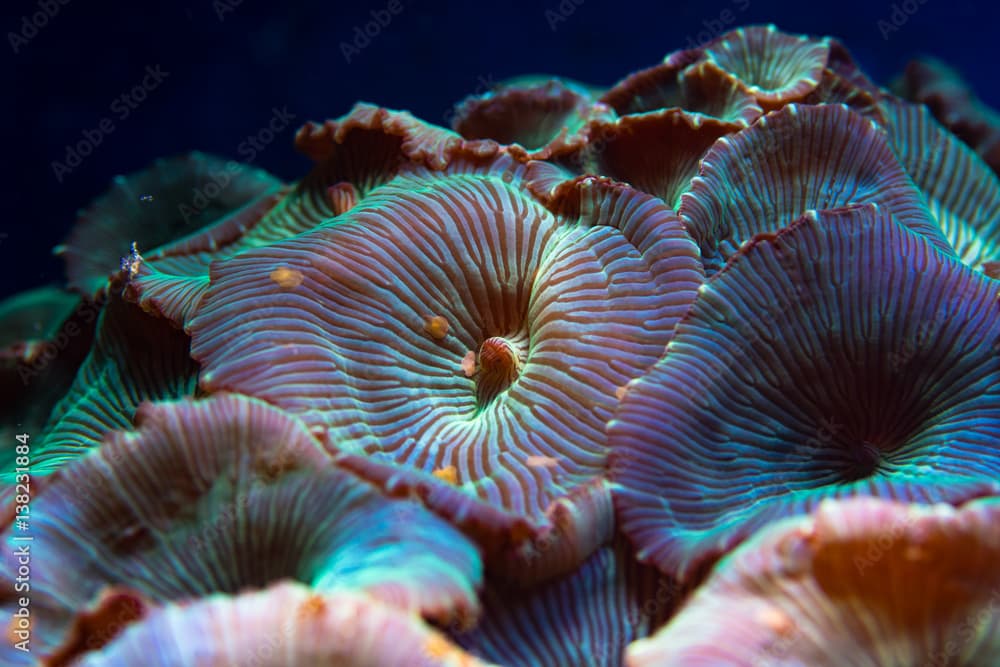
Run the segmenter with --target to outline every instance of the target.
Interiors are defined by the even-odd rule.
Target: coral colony
[[[171,666],[302,665],[711,666],[1000,665],[1000,256],[1000,124],[944,65],[914,63],[889,92],[868,80],[840,42],[752,26],[734,30],[601,89],[558,80],[518,79],[460,102],[449,131],[400,112],[360,103],[343,118],[301,126],[294,141],[314,167],[297,183],[198,153],[167,159],[122,178],[84,211],[63,247],[69,290],[38,289],[3,303],[4,476],[3,665]]]

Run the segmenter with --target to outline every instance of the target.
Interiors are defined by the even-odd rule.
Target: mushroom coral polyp
[[[456,104],[453,130],[368,104],[298,130],[294,145],[314,163],[296,184],[201,153],[170,158],[123,177],[83,212],[63,247],[69,289],[28,293],[0,306],[16,320],[0,354],[5,434],[35,423],[36,464],[28,477],[11,454],[0,469],[0,516],[4,517],[3,664],[65,665],[535,665],[1000,664],[997,508],[1000,496],[1000,197],[990,113],[942,67],[912,66],[896,97],[867,78],[839,41],[751,25],[665,57],[605,90],[559,79],[517,78]],[[17,548],[31,536],[31,622],[25,627]],[[219,195],[195,211],[185,199],[210,182]],[[30,510],[15,484],[31,486]]]

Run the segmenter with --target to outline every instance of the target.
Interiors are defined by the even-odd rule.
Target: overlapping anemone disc
[[[196,309],[208,284],[208,268],[213,259],[238,252],[248,242],[243,238],[287,193],[287,188],[280,188],[263,195],[225,217],[216,224],[194,235],[143,254],[136,246],[122,264],[122,271],[125,278],[123,294],[127,300],[136,303],[146,311],[155,313],[168,319],[178,327],[183,327]]]
[[[0,318],[4,323],[4,328],[0,335],[0,348],[7,357],[17,348],[23,358],[33,356],[25,350],[33,343],[43,343],[55,337],[60,326],[80,302],[79,296],[55,287],[41,287],[16,294],[0,302]]]
[[[502,582],[487,582],[483,596],[483,612],[477,626],[465,631],[452,629],[451,634],[469,652],[500,664],[529,667],[554,667],[566,665],[600,665],[614,667],[621,665],[626,646],[633,641],[647,636],[672,613],[683,595],[674,581],[652,568],[640,565],[623,538],[597,549],[576,571],[531,589],[516,589]]]
[[[383,146],[387,166],[398,166],[405,162],[421,163],[434,169],[442,170],[456,157],[473,154],[486,159],[497,154],[500,146],[493,140],[467,140],[450,130],[423,121],[406,112],[391,110],[359,102],[345,117],[321,123],[307,122],[296,134],[296,147],[316,162],[323,163],[333,157],[353,133],[360,132],[359,142],[366,138]],[[367,161],[363,153],[357,155]]]
[[[883,126],[887,120],[878,104],[881,94],[875,87],[869,88],[864,83],[863,74],[857,73],[863,79],[860,81],[852,75],[852,69],[845,65],[839,67],[831,63],[824,69],[817,87],[802,99],[803,104],[841,104]],[[831,61],[834,54],[831,50]]]
[[[32,474],[39,476],[48,475],[100,444],[105,435],[114,430],[131,427],[134,412],[141,402],[191,396],[196,389],[198,366],[189,356],[189,337],[165,320],[143,313],[137,306],[125,302],[117,295],[111,293],[98,317],[94,343],[66,393],[53,408],[43,431],[39,433],[32,450]],[[3,479],[8,479],[10,470],[5,464]]]
[[[127,298],[163,315],[179,326],[188,326],[207,289],[210,263],[250,248],[268,244],[308,231],[356,206],[373,189],[390,180],[407,167],[440,170],[462,160],[469,162],[488,161],[496,156],[500,147],[494,142],[465,140],[448,130],[425,123],[408,114],[359,103],[348,115],[320,124],[308,122],[296,134],[296,149],[316,161],[314,168],[292,188],[278,190],[260,198],[205,232],[152,253],[144,253],[126,289]]]
[[[807,665],[818,667],[909,665],[996,665],[1000,659],[1000,572],[995,565],[1000,557],[1000,499],[980,499],[957,509],[944,506],[919,506],[868,498],[825,502],[811,515],[782,521],[768,526],[724,560],[684,608],[660,633],[629,646],[628,667]]]
[[[901,163],[913,180],[923,191],[930,209],[945,236],[962,261],[975,268],[980,268],[983,263],[1000,259],[1000,180],[976,154],[936,121],[926,107],[884,97],[880,104],[887,118],[886,128],[890,141]]]
[[[800,100],[815,89],[820,80],[830,52],[828,40],[780,32],[773,24],[742,27],[723,34],[704,47],[705,57],[743,82],[761,106],[767,109],[774,109]]]
[[[344,589],[324,595],[298,583],[281,582],[261,591],[232,595],[215,595],[186,604],[169,604],[151,612],[147,619],[128,627],[118,639],[101,650],[82,655],[78,667],[220,667],[312,667],[316,665],[335,665],[345,667],[384,667],[392,664],[419,667],[488,667],[485,663],[466,653],[418,617],[366,595]]]
[[[907,66],[903,75],[893,88],[903,98],[927,106],[936,119],[968,145],[986,162],[994,172],[1000,173],[1000,114],[987,106],[980,100],[956,71],[936,59],[928,58],[911,61]]]
[[[945,252],[953,252],[920,193],[898,161],[880,126],[841,105],[791,105],[769,114],[750,127],[734,135],[720,138],[703,159],[698,177],[694,178],[688,192],[683,194],[679,214],[700,246],[707,269],[716,270],[739,246],[759,233],[777,231],[809,210],[872,202],[888,210],[899,222],[920,233]]]
[[[76,370],[86,354],[92,334],[94,317],[85,323],[80,315],[89,308],[78,296],[53,287],[44,287],[17,294],[0,303],[0,319],[5,325],[0,337],[0,401],[3,407],[0,413],[0,430],[6,443],[13,443],[13,433],[28,432],[37,435],[48,416],[48,412],[71,383]]]
[[[995,282],[936,250],[925,238],[896,223],[884,208],[865,205],[808,214],[777,235],[762,235],[739,252],[702,290],[658,365],[629,388],[609,428],[611,473],[619,518],[642,559],[682,578],[771,520],[809,510],[824,498],[868,495],[918,502],[956,502],[1000,489],[1000,362],[995,351],[1000,340],[1000,306]]]
[[[696,248],[673,213],[659,200],[624,186],[589,180],[575,186],[577,215],[554,215],[529,196],[511,174],[486,171],[433,178],[397,178],[335,221],[308,234],[245,253],[214,266],[210,291],[192,326],[194,356],[206,365],[200,382],[206,391],[230,390],[256,396],[302,416],[310,426],[328,434],[342,464],[398,494],[417,490],[429,505],[481,539],[491,554],[515,552],[530,540],[554,530],[566,536],[566,544],[530,566],[517,562],[516,577],[547,576],[576,565],[608,537],[611,513],[602,479],[606,449],[604,426],[617,400],[617,389],[645,370],[659,355],[702,280]],[[486,342],[499,356],[503,364],[482,363]],[[283,285],[274,272],[292,272],[298,279]],[[501,386],[483,393],[479,388],[499,381]]]
[[[280,186],[280,182],[264,171],[197,152],[160,160],[143,170],[115,178],[112,187],[82,211],[66,241],[56,251],[65,258],[69,286],[85,295],[96,296],[105,286],[109,275],[117,272],[121,256],[126,255],[131,243],[136,242],[142,250],[149,250],[193,233]]]
[[[586,127],[591,120],[614,118],[615,114],[608,106],[597,102],[587,90],[559,79],[552,79],[540,82],[504,84],[488,92],[467,98],[457,105],[452,121],[453,129],[467,139],[489,139],[508,146],[522,156],[534,159],[548,159],[587,143]]]
[[[622,115],[638,115],[670,109],[679,109],[689,114],[691,124],[697,126],[704,122],[715,122],[733,130],[748,126],[762,114],[762,110],[745,86],[738,80],[711,62],[701,61],[682,68],[672,64],[664,63],[632,75],[608,91],[602,98]]]
[[[865,74],[858,65],[847,47],[839,39],[828,37],[824,38],[829,48],[826,68],[834,73],[848,85],[856,90],[863,91],[874,97],[881,95],[884,91]]]
[[[329,457],[299,419],[252,398],[220,395],[206,400],[142,405],[136,416],[138,432],[119,432],[107,438],[101,447],[56,474],[31,504],[31,611],[34,622],[33,647],[37,655],[45,655],[62,640],[76,613],[94,602],[106,586],[125,585],[154,603],[190,600],[217,592],[232,593],[290,578],[307,584],[319,594],[343,590],[361,592],[404,610],[422,613],[444,622],[473,616],[478,607],[475,591],[483,573],[478,551],[459,532],[415,503],[388,500],[372,486],[333,466]],[[15,577],[17,534],[12,528],[5,534],[7,565],[3,577]],[[2,603],[5,619],[16,603],[13,587],[4,585]]]
[[[699,172],[700,161],[718,139],[731,131],[725,125],[713,122],[692,123],[692,115],[678,109],[622,117],[613,123],[595,124],[591,132],[592,142],[575,157],[582,166],[578,171],[603,175],[628,183],[638,189],[658,197],[672,207],[677,206],[683,193],[688,191],[692,180]]]
[[[676,206],[698,170],[700,160],[718,138],[747,126],[761,116],[762,110],[739,82],[710,62],[703,61],[678,72],[676,67],[664,64],[624,81],[609,92],[608,97],[626,108],[651,108],[613,120],[592,122],[589,130],[590,142],[574,153],[558,161],[579,172],[599,174],[627,182],[637,188],[660,197],[671,206]],[[663,90],[667,80],[675,90]]]

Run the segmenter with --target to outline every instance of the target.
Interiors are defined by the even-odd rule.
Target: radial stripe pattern
[[[129,245],[135,241],[142,250],[150,250],[211,225],[227,214],[280,186],[280,181],[263,171],[194,151],[186,155],[160,160],[142,171],[116,178],[111,188],[81,213],[68,238],[56,251],[65,258],[70,288],[92,297],[105,288],[108,278],[118,270],[121,256],[128,254]]]
[[[484,593],[483,616],[473,630],[453,632],[456,641],[472,653],[500,664],[528,667],[560,667],[566,665],[598,665],[616,667],[622,665],[625,648],[630,642],[646,636],[672,612],[680,597],[680,591],[672,580],[653,569],[638,564],[631,549],[622,539],[600,548],[575,572],[530,590],[513,589],[501,582],[488,582]]]
[[[925,106],[911,104],[886,97],[880,103],[888,119],[886,127],[891,143],[901,163],[926,196],[930,210],[960,259],[974,268],[981,268],[983,263],[1000,259],[1000,180],[978,156],[936,121]]]
[[[995,353],[1000,335],[1000,306],[995,283],[936,250],[922,237],[897,224],[885,209],[869,205],[808,214],[780,234],[763,236],[746,247],[702,291],[661,360],[650,373],[630,386],[609,429],[617,508],[625,531],[640,549],[640,558],[683,576],[775,518],[807,511],[824,498],[868,495],[918,502],[955,502],[1000,488],[1000,360]]]
[[[512,150],[521,155],[535,159],[550,159],[570,149],[587,143],[587,135],[584,131],[589,121],[614,117],[614,113],[608,106],[596,102],[587,90],[555,79],[525,83],[508,83],[481,95],[468,98],[456,106],[452,127],[466,139],[490,139],[505,145],[517,144]]]
[[[145,311],[157,313],[182,328],[190,318],[200,302],[208,283],[208,267],[214,258],[236,252],[247,242],[243,239],[288,193],[288,189],[276,187],[249,202],[244,206],[232,212],[210,227],[180,240],[145,252],[146,248],[135,248],[138,255],[128,257],[135,265],[122,267],[127,273],[123,294],[126,299],[140,305]]]
[[[742,82],[710,61],[681,59],[678,63],[666,62],[631,75],[610,89],[601,99],[623,116],[641,116],[647,113],[674,109],[681,110],[690,115],[690,124],[697,126],[703,121],[720,123],[732,131],[747,126],[762,114],[762,110],[751,93]]]
[[[709,122],[695,123],[691,115],[677,109],[624,117],[612,123],[594,126],[593,134],[600,137],[602,149],[583,155],[587,159],[584,170],[626,182],[639,189],[660,198],[670,206],[675,208],[680,202],[681,195],[689,190],[693,178],[698,175],[701,160],[716,141],[730,131],[723,124]]]
[[[1000,174],[1000,113],[984,104],[957,71],[935,58],[922,58],[909,62],[897,85],[899,94],[911,101],[927,106],[936,119],[979,155],[994,172]]]
[[[112,431],[131,427],[134,412],[142,401],[162,400],[194,395],[199,367],[189,356],[190,339],[166,321],[143,313],[140,309],[116,296],[110,296],[98,320],[94,345],[81,367],[69,391],[53,409],[41,439],[33,453],[33,473],[40,475],[50,474],[98,445],[106,434]]]
[[[170,604],[153,611],[148,619],[129,627],[121,637],[102,650],[84,655],[78,664],[82,667],[204,667],[311,667],[318,665],[336,665],[340,667],[374,667],[382,665],[405,665],[415,667],[489,667],[463,651],[417,617],[363,595],[345,590],[322,595],[302,585],[287,581],[262,591],[233,595],[214,595],[190,604]]]
[[[799,100],[812,91],[818,84],[829,55],[828,40],[782,33],[773,25],[742,27],[722,35],[704,47],[707,58],[743,82],[765,109],[773,109]]]
[[[68,292],[50,287],[44,287],[17,294],[0,303],[0,319],[4,324],[4,331],[0,335],[0,437],[4,438],[0,450],[8,456],[0,468],[0,480],[8,481],[7,473],[14,467],[16,436],[26,433],[37,437],[42,431],[51,410],[69,388],[80,365],[86,356],[92,340],[97,307]],[[5,484],[0,487],[0,497],[9,487]]]
[[[771,113],[746,130],[719,140],[703,159],[699,176],[693,180],[690,191],[683,195],[679,213],[702,248],[706,266],[717,269],[743,243],[759,233],[778,231],[808,210],[834,208],[850,204],[872,202],[888,209],[898,221],[929,238],[937,247],[951,253],[950,246],[927,209],[923,197],[898,162],[881,129],[876,124],[840,105],[803,106],[794,104]]]
[[[869,498],[824,502],[812,515],[779,522],[767,527],[725,560],[679,615],[653,637],[629,646],[629,667],[802,665],[840,667],[849,655],[851,665],[870,667],[889,665],[992,665],[1000,661],[1000,615],[996,614],[1000,591],[1000,571],[995,567],[1000,554],[1000,503],[995,499],[975,501],[957,510],[943,506],[924,507]]]
[[[577,195],[576,216],[554,215],[501,178],[468,174],[433,180],[396,179],[362,202],[343,219],[313,233],[241,255],[216,267],[209,296],[193,327],[193,355],[207,365],[201,384],[207,391],[234,390],[262,398],[299,414],[350,453],[364,452],[374,464],[393,466],[395,483],[444,486],[501,510],[541,523],[552,502],[602,475],[606,453],[604,427],[616,402],[616,389],[641,373],[660,353],[700,282],[695,248],[675,217],[661,202],[631,189],[588,181],[570,187]],[[516,380],[486,401],[477,390],[483,371],[483,343],[499,337],[519,364]],[[269,278],[280,267],[302,274],[301,283],[288,289]]]
[[[322,592],[346,589],[364,592],[387,603],[444,620],[474,617],[478,607],[474,592],[483,575],[478,551],[457,531],[415,503],[387,500],[373,487],[334,467],[328,456],[301,421],[259,401],[240,396],[221,396],[204,401],[142,405],[136,417],[139,431],[114,433],[100,448],[60,472],[33,501],[32,611],[40,632],[35,638],[40,652],[55,645],[76,613],[85,609],[105,586],[126,585],[153,602],[183,601],[218,592],[233,593],[292,577]],[[16,536],[12,528],[5,534],[7,557],[15,559]],[[4,589],[2,607],[14,606],[13,586]],[[13,560],[5,571],[5,578],[18,571]]]

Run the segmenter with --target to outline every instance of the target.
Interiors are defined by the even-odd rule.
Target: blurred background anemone
[[[5,268],[0,296],[46,283],[61,283],[63,266],[49,251],[64,240],[78,210],[105,191],[110,176],[134,172],[158,159],[197,149],[262,168],[289,182],[309,167],[292,148],[293,133],[304,120],[340,116],[358,100],[410,111],[429,122],[450,126],[453,104],[468,95],[484,93],[510,77],[543,72],[606,87],[620,80],[624,73],[655,65],[668,50],[701,44],[738,25],[774,22],[784,31],[837,36],[874,81],[885,86],[917,54],[935,55],[962,74],[987,104],[1000,108],[1000,91],[993,85],[997,48],[994,33],[999,5],[983,0],[911,3],[917,11],[893,18],[893,2],[853,0],[825,6],[782,0],[713,0],[709,2],[630,3],[627,8],[610,0],[519,1],[497,4],[398,1],[398,11],[368,44],[354,32],[389,6],[385,0],[330,4],[313,0],[280,5],[253,0],[204,0],[173,3],[64,3],[39,31],[23,26],[39,8],[36,0],[16,0],[3,7],[5,104],[0,111],[8,165],[0,190],[4,202],[16,202],[0,224],[0,260]],[[67,148],[85,139],[84,130],[101,141],[79,164],[57,178],[52,162],[68,165]],[[157,65],[167,75],[136,105],[129,93]],[[268,141],[254,140],[265,126],[281,127],[285,115],[295,116]],[[942,87],[926,85],[927,76],[910,77],[929,99]],[[115,127],[111,133],[100,130],[105,119]]]

